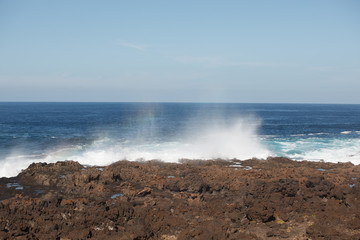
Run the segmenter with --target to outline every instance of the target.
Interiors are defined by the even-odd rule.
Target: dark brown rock
[[[359,239],[360,235],[360,167],[349,163],[298,162],[285,158],[270,158],[266,160],[225,161],[221,160],[199,161],[182,160],[182,164],[164,163],[158,161],[142,162],[121,161],[106,167],[85,167],[76,162],[71,161],[59,162],[54,164],[34,163],[15,178],[0,178],[0,239],[169,239]]]

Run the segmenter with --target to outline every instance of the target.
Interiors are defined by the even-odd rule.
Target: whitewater
[[[16,175],[33,162],[52,162],[68,160],[74,160],[86,165],[107,165],[120,160],[138,161],[151,160],[159,160],[167,162],[178,162],[182,159],[241,159],[258,158],[265,159],[269,156],[283,156],[298,160],[360,163],[360,105],[323,105],[301,104],[246,104],[184,103],[0,103],[0,176],[10,177]]]

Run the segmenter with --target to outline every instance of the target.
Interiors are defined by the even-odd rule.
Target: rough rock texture
[[[14,178],[0,178],[0,239],[165,239],[172,240],[181,239],[360,239],[360,166],[355,166],[350,163],[297,162],[284,158],[270,158],[266,160],[228,161],[219,160],[207,161],[185,161],[181,164],[164,163],[155,161],[145,162],[135,162],[121,161],[106,167],[85,167],[74,161],[59,162],[54,164],[39,163],[33,164]]]

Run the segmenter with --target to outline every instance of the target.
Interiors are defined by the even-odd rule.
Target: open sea
[[[18,103],[0,102],[0,177],[14,176],[33,162],[55,162],[61,160],[75,160],[88,165],[106,165],[119,160],[149,160],[156,159],[168,162],[176,162],[180,159],[212,159],[216,158],[233,159],[265,158],[269,156],[284,156],[297,160],[360,163],[360,105],[306,104],[250,104],[228,103]]]

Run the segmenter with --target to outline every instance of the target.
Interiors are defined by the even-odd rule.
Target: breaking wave
[[[156,137],[142,139],[138,137],[131,139],[119,139],[106,137],[102,139],[95,141],[90,145],[86,146],[76,145],[78,146],[63,148],[50,152],[39,155],[22,155],[15,152],[2,161],[2,166],[0,170],[0,176],[8,177],[17,175],[19,172],[33,162],[47,162],[49,163],[64,160],[74,160],[87,165],[107,165],[120,160],[160,160],[166,162],[177,162],[182,159],[214,159],[218,158],[227,159],[246,159],[254,157],[261,158],[265,158],[271,154],[262,143],[257,133],[261,121],[254,118],[239,118],[230,122],[223,120],[217,120],[204,124],[200,127],[193,123],[197,121],[190,121],[182,134],[175,139],[171,139],[166,141],[160,140]]]
[[[354,164],[360,164],[360,139],[356,138],[350,138],[346,139],[340,138],[330,138],[326,139],[316,138],[305,138],[303,139],[277,139],[270,142],[269,145],[271,145],[276,155],[280,155],[288,157],[292,159],[298,160],[321,161],[331,162],[335,163],[340,162],[351,162]]]

